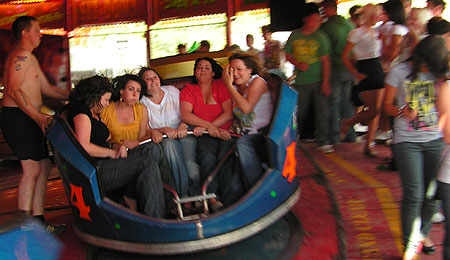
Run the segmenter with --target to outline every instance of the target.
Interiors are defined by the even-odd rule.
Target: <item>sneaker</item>
[[[46,232],[54,234],[60,234],[65,232],[66,230],[66,226],[64,224],[58,225],[54,225],[46,223],[44,223],[44,225]]]
[[[434,223],[440,223],[444,221],[445,220],[445,216],[439,211],[437,212],[433,215],[431,220],[433,224]]]
[[[334,151],[334,149],[332,145],[323,145],[319,147],[319,149],[322,153],[326,154],[335,152]]]
[[[355,126],[354,124],[354,128],[355,132],[367,132],[368,130],[368,126],[363,125],[359,123],[358,122]]]

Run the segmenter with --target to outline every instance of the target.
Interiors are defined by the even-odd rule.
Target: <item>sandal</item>
[[[436,247],[433,243],[429,238],[426,238],[422,240],[422,252],[426,254],[427,255],[433,255],[435,253]],[[430,244],[432,245],[427,246],[424,244]]]

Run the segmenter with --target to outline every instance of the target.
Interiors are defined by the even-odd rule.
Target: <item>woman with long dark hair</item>
[[[236,53],[229,57],[229,64],[225,68],[222,78],[230,93],[235,105],[233,111],[243,136],[237,140],[237,149],[243,173],[242,177],[244,188],[247,190],[259,179],[263,172],[261,163],[265,154],[265,136],[257,131],[267,126],[271,122],[273,105],[269,87],[267,82],[261,77],[262,71],[257,57],[244,53]]]
[[[193,130],[195,136],[199,137],[198,139],[191,136],[182,139],[184,154],[188,167],[190,182],[190,187],[191,195],[199,194],[201,191],[201,183],[206,179],[209,174],[232,146],[234,142],[228,130],[231,126],[233,117],[231,96],[222,80],[222,68],[214,59],[207,57],[203,57],[196,60],[194,66],[194,75],[192,84],[187,84],[182,90],[180,96],[180,105],[181,117],[184,122],[194,127]],[[213,192],[217,194],[224,205],[228,205],[235,201],[241,194],[237,191],[231,191],[241,187],[240,180],[232,179],[232,160],[227,160],[220,171],[217,177],[209,186],[208,192]],[[207,131],[210,136],[203,136],[203,131]],[[196,163],[197,158],[200,168]]]
[[[152,139],[161,144],[174,177],[177,191],[181,198],[188,196],[189,182],[188,173],[183,154],[183,149],[180,140],[187,136],[187,125],[181,121],[180,108],[180,92],[176,87],[169,85],[162,85],[163,81],[159,74],[153,68],[142,67],[138,74],[139,78],[143,79],[147,86],[147,95],[142,96],[141,103],[146,106],[148,113],[148,125],[152,130]],[[164,134],[167,138],[162,140]]]
[[[441,155],[443,148],[442,135],[438,127],[438,115],[436,102],[437,92],[435,82],[443,79],[448,71],[448,64],[447,53],[444,40],[440,37],[434,36],[429,36],[417,44],[410,59],[393,67],[386,78],[386,94],[384,104],[384,110],[387,115],[394,116],[394,149],[396,163],[399,169],[403,190],[401,213],[403,240],[405,247],[404,259],[412,259],[422,244],[424,253],[430,254],[434,253],[434,245],[428,237],[431,227],[431,218],[436,210],[436,201],[426,195],[432,187],[435,182]]]
[[[159,158],[160,154],[159,149],[151,149],[155,146],[140,146],[134,149],[130,150],[123,144],[117,145],[113,148],[109,146],[108,142],[111,138],[108,128],[102,121],[100,115],[103,109],[109,106],[109,101],[113,91],[110,83],[107,78],[100,76],[95,76],[81,80],[72,91],[69,96],[68,121],[75,133],[75,136],[80,144],[90,156],[97,160],[101,184],[106,194],[111,195],[129,185],[135,185],[138,207],[139,211],[151,217],[165,217],[165,205],[163,191],[163,186],[157,161],[148,157]]]
[[[397,58],[401,51],[400,47],[404,37],[408,34],[409,30],[406,24],[406,20],[405,11],[401,0],[390,0],[381,4],[387,17],[388,21],[384,24],[380,30],[380,36],[382,40],[383,44],[382,51],[382,58],[385,71],[389,71],[392,62]]]

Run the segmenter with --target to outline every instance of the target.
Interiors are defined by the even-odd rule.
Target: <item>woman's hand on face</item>
[[[163,136],[162,135],[159,131],[155,130],[152,130],[152,141],[155,143],[159,143],[163,140]]]
[[[167,128],[165,132],[165,133],[169,139],[176,139],[178,135],[177,130],[173,128]]]
[[[206,128],[202,127],[198,127],[200,126],[196,127],[193,130],[194,135],[198,137],[198,136],[202,136],[204,131],[206,131]]]
[[[233,69],[229,64],[227,65],[226,65],[222,74],[222,80],[225,84],[227,86],[232,86],[233,84]]]
[[[221,138],[223,140],[229,140],[231,139],[231,135],[229,131],[228,130],[220,129],[219,130],[219,138]]]

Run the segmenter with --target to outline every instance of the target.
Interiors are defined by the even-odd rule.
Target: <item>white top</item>
[[[157,129],[165,127],[177,128],[181,121],[181,118],[179,106],[179,102],[180,90],[173,86],[161,86],[161,90],[164,92],[164,96],[160,104],[156,104],[147,97],[143,96],[141,99],[141,103],[142,103],[146,106],[148,110],[149,122],[149,126],[153,129]]]
[[[369,59],[376,58],[381,56],[382,41],[379,39],[379,35],[378,31],[374,30],[370,30],[365,24],[361,26],[354,29],[348,34],[347,41],[352,43],[354,46],[352,50],[354,57],[358,60],[364,60]]]
[[[394,24],[392,21],[388,22],[389,26],[384,26],[382,32],[380,31],[384,38],[385,39],[386,47],[391,44],[392,38],[395,34],[404,38],[399,42],[400,47],[400,51],[398,55],[394,59],[391,64],[386,66],[392,67],[401,62],[407,59],[410,55],[412,51],[412,42],[409,42],[413,39],[408,39],[407,37],[403,37],[408,34],[409,30],[405,25],[399,24]]]
[[[387,45],[389,45],[392,39],[393,34],[394,35],[398,35],[402,37],[406,35],[409,31],[409,30],[405,25],[399,24],[392,24],[392,26],[390,26],[383,31],[383,33],[382,33],[386,40],[385,41]]]
[[[257,130],[268,125],[270,123],[272,116],[272,108],[273,106],[271,97],[270,92],[262,94],[260,98],[257,103],[253,109],[253,112],[247,114],[243,114],[236,106],[233,111],[236,116],[240,121],[245,132],[249,132],[246,134],[254,134],[258,133]],[[247,89],[255,78],[262,78],[256,74],[251,77],[246,85]],[[247,94],[243,95],[246,99]]]
[[[391,31],[393,26],[394,26],[394,22],[393,21],[389,21],[387,22],[380,24],[382,25],[374,26],[374,27],[379,33],[381,35],[386,34]]]

